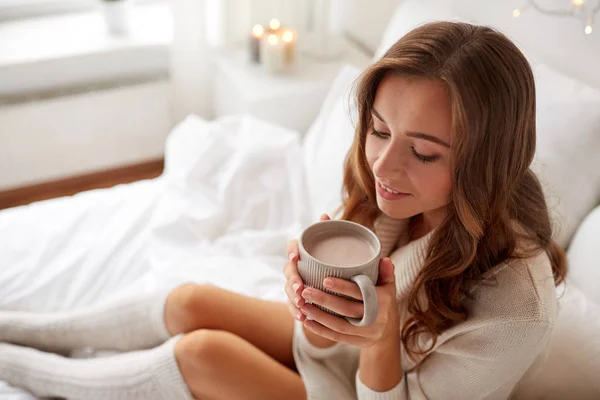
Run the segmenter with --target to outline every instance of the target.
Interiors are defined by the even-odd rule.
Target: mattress
[[[299,134],[246,116],[210,122],[191,116],[175,128],[167,140],[164,173],[157,178],[0,211],[0,307],[4,310],[26,310],[40,312],[71,310],[190,281],[212,284],[259,298],[284,301],[285,297],[282,268],[286,260],[284,247],[309,222]],[[0,383],[0,398],[14,400],[31,399],[27,393]]]

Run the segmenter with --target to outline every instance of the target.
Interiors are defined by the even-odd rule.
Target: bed
[[[284,245],[300,230],[308,211],[302,200],[306,193],[303,183],[301,148],[298,134],[248,117],[231,118],[210,123],[191,116],[174,129],[168,140],[164,174],[158,178],[5,210],[0,213],[0,304],[3,309],[53,311],[78,308],[121,296],[145,292],[187,281],[209,283],[250,295],[267,299],[284,299],[282,268],[285,262]],[[11,389],[0,386],[0,398],[5,399]],[[26,394],[14,395],[14,399],[27,398]]]
[[[164,173],[158,178],[0,211],[0,309],[51,311],[72,309],[190,281],[209,283],[264,299],[285,300],[282,271],[285,244],[323,212],[333,210],[340,202],[342,162],[353,135],[353,117],[348,89],[361,70],[354,66],[345,66],[338,74],[315,122],[303,138],[297,133],[244,115],[210,122],[191,116],[174,128],[167,141]],[[538,388],[553,380],[555,394],[574,385],[587,385],[588,393],[600,394],[600,388],[594,377],[600,373],[600,298],[593,292],[599,281],[600,258],[588,249],[599,244],[600,208],[592,211],[600,202],[600,90],[593,86],[600,76],[572,78],[536,60],[535,68],[538,97],[538,148],[535,167],[541,177],[558,226],[556,239],[569,250],[574,289],[563,299],[563,317],[552,365],[579,365],[578,371],[568,378],[540,374],[542,381],[535,382]],[[457,10],[436,6],[433,1],[402,1],[384,33],[377,55],[415,24],[427,19],[456,19]],[[31,399],[27,393],[0,383],[0,398],[14,400]],[[589,345],[585,353],[571,351],[578,340],[585,340]],[[587,320],[584,334],[569,328]],[[569,356],[555,356],[569,351]]]

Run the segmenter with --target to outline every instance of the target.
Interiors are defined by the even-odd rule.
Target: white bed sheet
[[[196,117],[190,117],[173,130],[167,141],[164,174],[159,178],[37,203],[0,212],[0,308],[4,310],[56,311],[78,308],[187,281],[209,283],[260,298],[284,300],[282,267],[285,262],[285,245],[309,222],[299,134],[247,117],[236,117],[208,123]],[[0,382],[0,399],[21,400],[32,398],[25,393]]]

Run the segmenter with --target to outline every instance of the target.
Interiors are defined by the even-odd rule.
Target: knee
[[[174,353],[177,364],[183,378],[195,398],[201,399],[214,395],[215,388],[231,370],[231,365],[239,355],[234,354],[232,342],[236,338],[234,334],[223,331],[200,329],[184,335],[175,345]]]
[[[236,335],[225,331],[201,329],[190,333],[182,337],[175,345],[175,354],[178,362],[190,365],[194,365],[213,368],[219,365],[219,362],[226,358],[228,353],[231,348],[230,344]]]
[[[180,310],[185,311],[190,310],[195,308],[199,305],[201,296],[205,286],[200,284],[192,283],[185,283],[175,288],[171,293],[170,298],[173,307],[176,307]]]
[[[213,290],[210,286],[191,283],[185,283],[172,290],[167,299],[165,315],[167,328],[171,334],[185,333],[205,327],[202,319],[206,314],[206,302],[211,296],[210,291]]]

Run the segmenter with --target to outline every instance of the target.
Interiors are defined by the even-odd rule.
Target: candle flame
[[[512,15],[516,18],[520,17],[521,13],[522,12],[518,9],[514,9]]]
[[[573,5],[577,6],[575,7],[579,7],[583,6],[584,2],[584,0],[572,0]]]
[[[264,28],[262,25],[258,24],[254,26],[252,30],[253,35],[257,37],[261,37],[264,33]]]
[[[289,43],[293,41],[294,37],[294,36],[293,32],[289,31],[290,30],[284,32],[282,38],[284,42]]]
[[[274,45],[276,45],[278,43],[278,39],[277,35],[273,34],[271,34],[268,36],[268,40],[269,44]]]
[[[587,25],[585,28],[585,33],[588,34],[588,35],[592,33],[592,25]]]
[[[269,22],[269,26],[271,30],[277,30],[279,29],[281,25],[279,20],[274,18]]]

